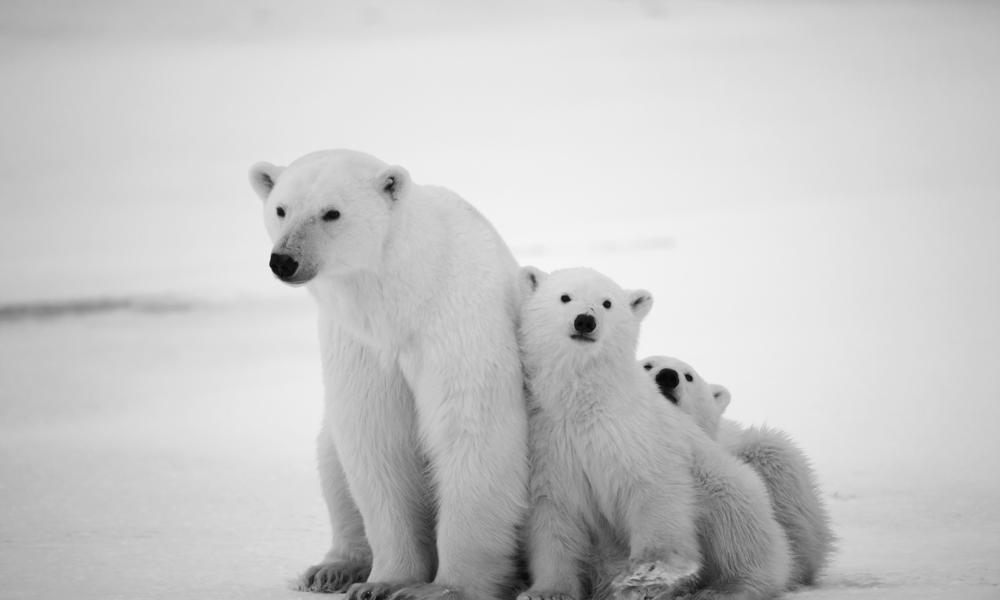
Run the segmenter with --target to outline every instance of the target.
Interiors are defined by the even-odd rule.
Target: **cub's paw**
[[[370,564],[350,561],[337,561],[318,564],[310,567],[299,577],[295,587],[299,591],[304,591],[324,593],[339,593],[344,591],[353,583],[365,581],[370,573]]]
[[[396,583],[374,582],[366,582],[364,583],[356,583],[350,586],[347,592],[346,600],[386,600],[396,591],[404,587],[404,584]]]
[[[614,600],[652,600],[659,597],[669,597],[693,577],[698,569],[698,564],[682,562],[668,563],[661,561],[632,562],[630,569],[616,577],[612,584]]]
[[[729,598],[733,596],[729,591],[721,591],[709,589],[705,589],[694,592],[685,598],[689,600],[721,600],[725,598]]]
[[[530,589],[517,595],[517,600],[577,600],[576,598],[569,594],[563,592],[547,590],[532,590]]]
[[[391,600],[462,600],[462,595],[457,589],[451,589],[441,585],[432,583],[424,583],[407,586],[399,590],[388,599]]]

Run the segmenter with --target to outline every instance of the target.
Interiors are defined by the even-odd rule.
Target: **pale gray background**
[[[641,340],[641,352],[675,354],[733,391],[732,417],[784,427],[813,457],[843,543],[822,587],[797,598],[995,598],[1000,596],[1000,397],[1000,110],[1000,5],[992,2],[684,1],[485,2],[317,1],[5,1],[0,7],[0,598],[304,598],[287,590],[285,581],[323,555],[329,534],[311,459],[321,394],[312,307],[304,291],[278,285],[266,268],[269,246],[245,171],[257,159],[283,163],[320,147],[354,147],[406,166],[418,182],[450,186],[489,215],[521,261],[545,268],[590,264],[630,287],[648,287],[657,298]]]

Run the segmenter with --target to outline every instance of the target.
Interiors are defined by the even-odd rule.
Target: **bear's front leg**
[[[693,482],[687,469],[678,463],[671,470],[663,469],[663,473],[672,473],[672,477],[639,477],[643,484],[636,487],[634,495],[628,503],[627,524],[631,551],[628,568],[617,576],[611,585],[617,600],[646,600],[670,594],[691,581],[697,574],[702,562],[697,532]],[[667,457],[660,457],[663,462],[671,459]]]
[[[579,562],[588,555],[589,545],[588,533],[582,527],[579,514],[575,517],[569,506],[553,497],[549,489],[538,486],[537,493],[532,493],[533,503],[528,521],[528,550],[532,583],[530,588],[519,595],[516,600],[582,600]],[[533,492],[535,487],[533,474]]]
[[[433,584],[400,590],[393,600],[442,600],[457,596],[478,600],[509,600],[516,569],[515,560],[518,551],[517,530],[524,517],[527,501],[527,419],[519,361],[512,333],[510,343],[495,339],[476,340],[487,347],[464,346],[451,340],[447,347],[462,354],[458,356],[428,349],[419,355],[420,370],[402,364],[416,396],[420,429],[427,448],[438,501],[437,526],[438,571]],[[498,348],[508,355],[497,357]]]
[[[545,415],[537,414],[529,421],[531,464],[529,491],[530,506],[526,526],[527,549],[532,587],[519,595],[517,600],[580,600],[582,596],[580,564],[582,560],[593,556],[589,532],[585,528],[585,522],[581,507],[590,503],[581,497],[586,485],[586,478],[580,466],[568,456],[566,440],[556,438],[560,434]]]
[[[371,569],[371,551],[366,539],[362,517],[349,490],[330,427],[336,425],[337,415],[327,414],[317,440],[318,470],[323,494],[328,510],[332,533],[331,547],[321,563],[313,566],[300,576],[296,587],[300,591],[331,593],[343,592],[352,584],[366,581]]]
[[[400,587],[430,580],[434,563],[432,503],[425,479],[426,464],[418,447],[415,412],[412,395],[394,361],[372,348],[363,346],[349,338],[341,338],[334,349],[325,356],[328,422],[351,494],[363,519],[365,535],[371,550],[371,569],[366,582],[353,584],[348,597],[366,600],[381,600]]]

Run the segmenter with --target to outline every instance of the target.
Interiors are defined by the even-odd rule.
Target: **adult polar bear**
[[[260,162],[250,169],[251,185],[263,200],[266,226],[274,245],[269,264],[277,277],[288,284],[304,284],[317,301],[325,393],[325,414],[318,440],[320,478],[332,525],[333,543],[322,562],[305,572],[299,586],[314,591],[347,591],[351,599],[376,600],[393,595],[398,600],[462,596],[482,600],[499,599],[515,571],[517,533],[527,502],[527,421],[515,324],[519,301],[516,261],[496,231],[474,208],[449,190],[415,184],[404,169],[354,151],[334,150],[311,153],[283,168]]]

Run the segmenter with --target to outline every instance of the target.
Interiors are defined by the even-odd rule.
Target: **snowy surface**
[[[1000,186],[1000,6],[987,2],[700,2],[556,1],[533,3],[358,1],[79,2],[11,0],[0,6],[0,389],[0,598],[307,598],[287,589],[287,580],[322,556],[329,537],[311,456],[321,393],[312,306],[304,291],[279,286],[266,270],[269,247],[244,171],[257,159],[283,163],[313,149],[350,146],[405,165],[417,181],[451,186],[489,215],[523,262],[549,268],[588,264],[656,296],[639,352],[675,354],[734,392],[731,416],[790,430],[814,459],[840,536],[840,550],[822,586],[791,598],[1000,598]]]

